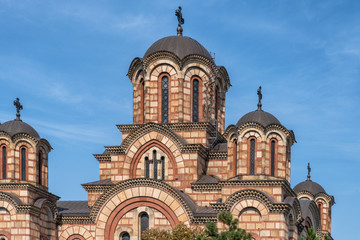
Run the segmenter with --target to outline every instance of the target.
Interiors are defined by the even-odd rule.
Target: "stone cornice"
[[[199,184],[191,183],[191,186],[194,191],[200,191],[198,192],[209,191],[221,191],[223,187],[253,187],[276,186],[280,186],[291,196],[296,197],[296,193],[292,190],[289,184],[286,180],[239,180],[235,181],[219,181],[219,183],[215,183],[205,184],[207,183]]]
[[[85,190],[90,193],[102,193],[110,189],[113,185],[82,185]]]
[[[208,155],[208,160],[226,160],[228,156],[228,153],[226,152],[210,152]]]
[[[58,223],[61,224],[94,224],[94,221],[88,216],[63,216],[61,215],[58,219]]]
[[[111,162],[111,155],[109,154],[93,154],[94,157],[100,162]]]
[[[47,191],[33,185],[28,183],[0,183],[0,191],[3,189],[23,189],[35,192],[40,195],[42,196],[50,199],[56,201],[60,199],[61,198]]]

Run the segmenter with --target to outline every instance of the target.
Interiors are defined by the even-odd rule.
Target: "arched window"
[[[149,215],[145,212],[143,212],[139,214],[140,230],[140,236],[141,236],[143,231],[147,230],[149,227]]]
[[[161,158],[162,169],[161,170],[162,174],[161,179],[164,180],[165,172],[165,158],[163,155]]]
[[[238,140],[234,139],[233,144],[233,165],[234,169],[233,173],[235,177],[237,174],[237,141]]]
[[[320,203],[318,203],[318,207],[319,211],[320,215],[319,213],[320,221],[320,227],[322,230],[322,217],[323,205],[320,201]]]
[[[6,166],[7,168],[7,149],[4,145],[2,148],[2,175],[3,179],[6,179],[7,175],[6,170],[7,172]]]
[[[6,236],[2,235],[0,235],[0,240],[8,240]]]
[[[140,86],[141,90],[140,88],[141,100],[141,107],[140,105],[141,114],[140,112],[142,119],[142,123],[145,123],[145,83],[143,79],[142,78],[140,82]]]
[[[27,181],[26,180],[26,148],[21,148],[21,180]]]
[[[145,177],[147,178],[151,177],[149,176],[150,168],[150,162],[148,157],[145,157]]]
[[[215,119],[217,122],[218,116],[219,107],[220,103],[220,99],[219,88],[220,87],[216,86],[215,91]]]
[[[168,76],[164,76],[162,77],[161,88],[161,97],[162,97],[161,102],[161,106],[162,112],[161,110],[162,117],[161,115],[162,123],[168,123],[169,119],[169,90],[168,92],[169,86],[169,80]]]
[[[39,151],[38,156],[38,183],[41,184],[42,184],[42,166],[43,162],[42,157],[42,153],[43,152]]]
[[[130,240],[130,234],[127,232],[122,232],[120,235],[120,240]]]
[[[276,165],[275,161],[276,155],[276,140],[271,140],[271,176],[275,176],[275,169]]]
[[[152,151],[152,156],[151,160],[147,155],[144,159],[145,161],[145,178],[149,178],[158,179],[164,180],[165,176],[165,157],[163,156],[158,156],[162,154],[160,152],[160,154],[155,150]]]
[[[153,156],[154,172],[154,179],[157,179],[158,173],[157,175],[158,171],[158,166],[157,153],[155,149],[153,152]]]
[[[195,79],[193,80],[192,97],[192,114],[193,122],[198,122],[199,120],[199,80]]]
[[[250,142],[250,174],[253,175],[255,174],[255,152],[256,146],[255,139],[251,139]]]

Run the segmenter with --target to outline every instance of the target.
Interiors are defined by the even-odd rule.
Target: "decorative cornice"
[[[0,191],[3,189],[23,189],[35,192],[40,195],[42,196],[50,199],[56,201],[60,199],[61,198],[47,191],[33,185],[28,183],[0,183]]]
[[[60,216],[58,220],[58,223],[61,224],[94,224],[94,221],[88,216]]]
[[[93,154],[94,157],[100,162],[111,162],[111,155],[109,154]]]
[[[199,153],[200,156],[204,159],[208,158],[207,157],[207,151],[205,147],[201,144],[186,144],[188,145],[183,145],[180,149],[181,153],[191,153],[195,152]]]
[[[296,193],[292,190],[288,181],[284,180],[237,180],[233,181],[229,180],[230,181],[219,181],[219,183],[215,183],[205,184],[207,183],[199,184],[191,183],[191,186],[194,191],[221,191],[223,187],[260,187],[277,186],[281,186],[287,193],[290,196],[296,197]]]
[[[226,160],[228,156],[228,153],[226,152],[210,152],[208,155],[208,160]]]
[[[108,190],[115,185],[82,185],[85,190],[90,193],[102,193]]]

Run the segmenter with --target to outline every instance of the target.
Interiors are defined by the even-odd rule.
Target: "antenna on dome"
[[[310,174],[311,170],[310,164],[309,162],[307,167],[308,171],[307,180],[310,180],[310,176],[311,178]]]
[[[261,109],[262,105],[262,102],[261,104],[262,96],[261,87],[260,85],[257,91],[258,98],[258,102],[257,107],[258,105],[258,110],[263,110]]]
[[[178,36],[182,36],[183,29],[181,25],[185,24],[184,23],[184,18],[182,16],[182,11],[181,13],[182,9],[180,5],[176,11],[175,9],[175,16],[177,16],[178,21],[177,34]]]
[[[19,98],[16,98],[16,99],[13,103],[17,110],[16,118],[17,116],[16,120],[20,120],[20,111],[21,109],[22,111],[23,107],[20,103]]]

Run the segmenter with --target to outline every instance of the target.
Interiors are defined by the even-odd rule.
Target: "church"
[[[207,49],[191,37],[183,36],[181,7],[175,12],[178,18],[177,35],[165,37],[153,43],[143,55],[132,60],[127,74],[133,86],[133,124],[116,126],[123,136],[121,146],[105,146],[104,152],[93,156],[99,163],[99,179],[81,185],[88,193],[87,201],[59,201],[60,197],[48,191],[48,165],[52,148],[50,143],[44,138],[20,116],[21,104],[18,98],[14,101],[17,111],[16,118],[0,124],[0,240],[34,239],[61,240],[140,240],[142,231],[148,228],[170,229],[182,222],[189,226],[204,226],[207,221],[217,222],[217,214],[226,210],[239,220],[239,227],[252,234],[254,239],[295,240],[305,236],[308,228],[312,227],[318,236],[331,235],[331,209],[334,203],[334,197],[328,194],[321,185],[311,180],[309,165],[307,179],[291,189],[291,148],[296,141],[294,133],[272,114],[263,110],[261,86],[257,91],[259,103],[242,103],[253,105],[256,110],[245,114],[235,123],[225,127],[225,106],[226,94],[232,85],[226,68],[216,63]],[[223,225],[217,224],[221,231]]]

